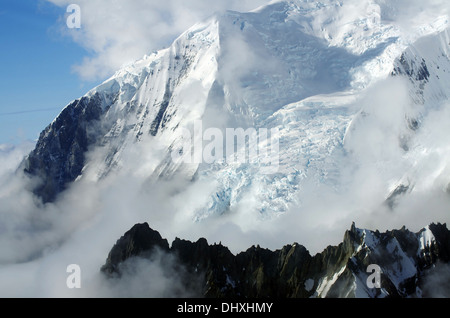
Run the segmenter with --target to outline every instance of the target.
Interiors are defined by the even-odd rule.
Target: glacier
[[[366,190],[370,189],[365,173],[379,176],[382,180],[372,189],[381,205],[385,199],[391,209],[403,195],[437,183],[444,189],[450,184],[444,153],[448,153],[448,147],[432,145],[431,132],[422,128],[424,122],[448,104],[450,67],[448,16],[443,14],[409,29],[402,28],[389,18],[394,9],[382,1],[347,2],[343,1],[279,1],[246,13],[232,12],[218,13],[181,34],[170,46],[122,68],[108,80],[68,106],[41,135],[37,147],[25,161],[25,171],[42,179],[44,183],[34,192],[50,203],[71,184],[87,181],[95,183],[119,173],[137,178],[144,188],[169,180],[184,180],[187,185],[208,184],[207,191],[199,198],[192,198],[188,208],[178,207],[195,222],[219,215],[245,210],[261,219],[272,219],[293,209],[301,209],[313,192],[345,197],[359,184]],[[268,175],[261,172],[267,163],[261,160],[259,164],[240,163],[190,164],[173,160],[171,153],[179,149],[184,129],[192,131],[195,121],[201,121],[205,128],[256,128],[279,129],[279,171]],[[76,138],[67,137],[70,123],[77,123]],[[438,169],[429,168],[429,159],[432,155],[439,158]],[[360,209],[361,202],[356,198],[351,209]]]

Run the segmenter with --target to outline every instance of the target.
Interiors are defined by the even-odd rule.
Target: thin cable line
[[[47,108],[43,109],[39,109],[29,110],[18,111],[14,112],[0,113],[0,116],[7,116],[23,114],[33,113],[40,112],[47,112],[60,109],[61,108]]]

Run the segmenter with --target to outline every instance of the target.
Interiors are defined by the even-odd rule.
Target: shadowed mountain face
[[[209,245],[205,239],[199,239],[196,243],[176,238],[171,246],[146,223],[136,225],[116,242],[101,270],[110,279],[121,279],[121,273],[133,260],[144,258],[152,261],[153,254],[158,253],[174,256],[178,265],[179,273],[170,272],[166,275],[183,276],[182,283],[196,286],[194,291],[197,296],[214,298],[235,297],[262,298],[266,297],[279,298],[293,297],[297,298],[320,297],[344,298],[351,297],[430,297],[436,295],[432,292],[438,290],[443,295],[450,296],[449,284],[450,280],[450,232],[445,224],[432,224],[417,233],[413,233],[404,228],[383,233],[359,229],[353,224],[350,230],[346,232],[342,243],[337,246],[330,246],[313,257],[306,248],[298,244],[288,245],[279,250],[273,251],[256,246],[251,247],[247,251],[234,255],[224,246],[220,244]],[[379,274],[380,286],[373,288],[367,282],[372,281],[370,265],[375,265],[382,270]],[[440,283],[434,284],[434,289],[430,289],[430,281],[435,280],[435,274],[440,274]]]
[[[23,164],[25,173],[40,178],[40,183],[34,190],[35,194],[39,196],[45,202],[51,202],[55,200],[58,194],[64,191],[68,185],[76,179],[81,173],[86,163],[86,154],[89,148],[96,143],[99,135],[99,131],[101,127],[100,120],[103,113],[102,107],[102,102],[98,93],[91,97],[85,97],[75,101],[66,107],[53,123],[42,132],[35,149],[30,154]]]

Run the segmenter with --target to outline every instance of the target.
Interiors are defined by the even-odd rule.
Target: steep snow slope
[[[96,182],[115,173],[129,174],[137,178],[143,185],[176,178],[209,184],[207,192],[200,198],[194,198],[195,211],[185,211],[195,220],[244,208],[268,218],[285,211],[293,204],[301,204],[303,190],[312,184],[325,185],[338,193],[346,190],[348,167],[365,165],[360,156],[372,147],[373,161],[392,162],[400,158],[396,166],[403,166],[401,170],[382,169],[388,180],[384,190],[389,203],[394,201],[388,193],[395,194],[403,179],[413,179],[421,173],[420,164],[429,141],[418,135],[420,124],[432,110],[441,107],[448,100],[450,71],[448,17],[437,17],[433,23],[419,26],[416,33],[405,33],[385,18],[391,8],[375,1],[348,2],[332,1],[315,2],[303,1],[276,2],[248,13],[229,12],[215,16],[183,33],[169,48],[155,53],[120,70],[111,78],[79,100],[69,105],[42,134],[36,148],[25,162],[25,171],[42,178],[43,184],[34,191],[46,201],[52,201],[74,181]],[[193,163],[185,163],[191,151],[182,147],[186,130],[195,135],[195,123],[201,120],[203,129],[214,127],[225,133],[226,128],[278,129],[279,151],[275,157],[277,171],[263,172],[274,163],[259,157],[258,164],[221,162],[206,164],[198,160]],[[367,95],[373,87],[391,77],[409,79],[407,98],[394,98],[391,107],[380,108],[369,101]],[[376,152],[370,143],[361,142],[372,136],[367,127],[390,134],[386,144],[399,152],[399,156],[386,158]],[[269,149],[271,145],[261,140],[258,149]],[[183,155],[174,161],[173,152]],[[393,123],[393,131],[384,128]],[[393,117],[387,124],[382,121]]]

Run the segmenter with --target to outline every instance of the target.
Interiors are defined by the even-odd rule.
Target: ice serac
[[[295,243],[274,251],[255,246],[234,256],[228,248],[219,243],[211,245],[202,237],[196,243],[176,238],[170,248],[157,232],[151,229],[148,224],[138,224],[114,245],[102,271],[111,279],[118,279],[116,275],[136,258],[145,258],[151,260],[155,245],[160,245],[165,253],[174,257],[180,272],[167,273],[176,277],[182,277],[185,282],[198,282],[194,291],[197,296],[219,298],[225,297],[272,298],[368,298],[431,297],[435,294],[434,290],[440,290],[441,296],[448,297],[450,293],[448,285],[450,278],[449,267],[450,257],[450,232],[445,224],[431,224],[416,234],[404,228],[383,233],[358,228],[354,225],[346,232],[342,243],[337,246],[329,246],[322,252],[312,256],[305,247]],[[380,286],[371,286],[367,283],[372,273],[371,264],[380,268]],[[139,229],[148,236],[129,235]],[[113,261],[111,255],[121,255]],[[432,278],[439,274],[438,283]],[[148,247],[137,250],[135,246]],[[138,253],[130,253],[130,247]]]
[[[35,191],[45,202],[53,201],[70,185],[81,180],[96,182],[113,175],[112,171],[132,174],[143,183],[175,178],[208,182],[209,186],[200,203],[197,198],[193,219],[197,221],[238,209],[244,201],[247,209],[268,217],[287,211],[291,205],[301,203],[303,189],[312,181],[338,189],[342,171],[342,160],[348,151],[346,144],[372,118],[357,103],[361,95],[376,83],[392,77],[407,78],[410,82],[410,94],[415,106],[407,110],[408,123],[399,135],[400,147],[413,151],[420,149],[414,139],[414,131],[420,129],[421,118],[432,108],[448,99],[449,89],[446,85],[450,71],[448,21],[440,18],[413,36],[406,36],[387,18],[389,7],[374,1],[347,2],[343,1],[280,1],[247,13],[229,12],[218,14],[186,31],[168,48],[152,54],[120,70],[112,77],[80,99],[70,104],[42,134],[35,149],[25,161],[25,171],[42,181]],[[213,127],[225,132],[226,128],[256,128],[279,129],[280,148],[276,172],[268,174],[261,171],[270,163],[260,160],[257,164],[239,163],[219,163],[211,165],[175,160],[171,154],[179,152],[181,159],[191,155],[179,146],[183,144],[183,132],[187,129],[193,133],[195,123],[200,120],[204,129]],[[409,186],[400,182],[385,190],[388,197],[398,187]],[[257,149],[264,149],[269,146],[261,141]],[[388,200],[390,205],[395,206],[395,196]]]

